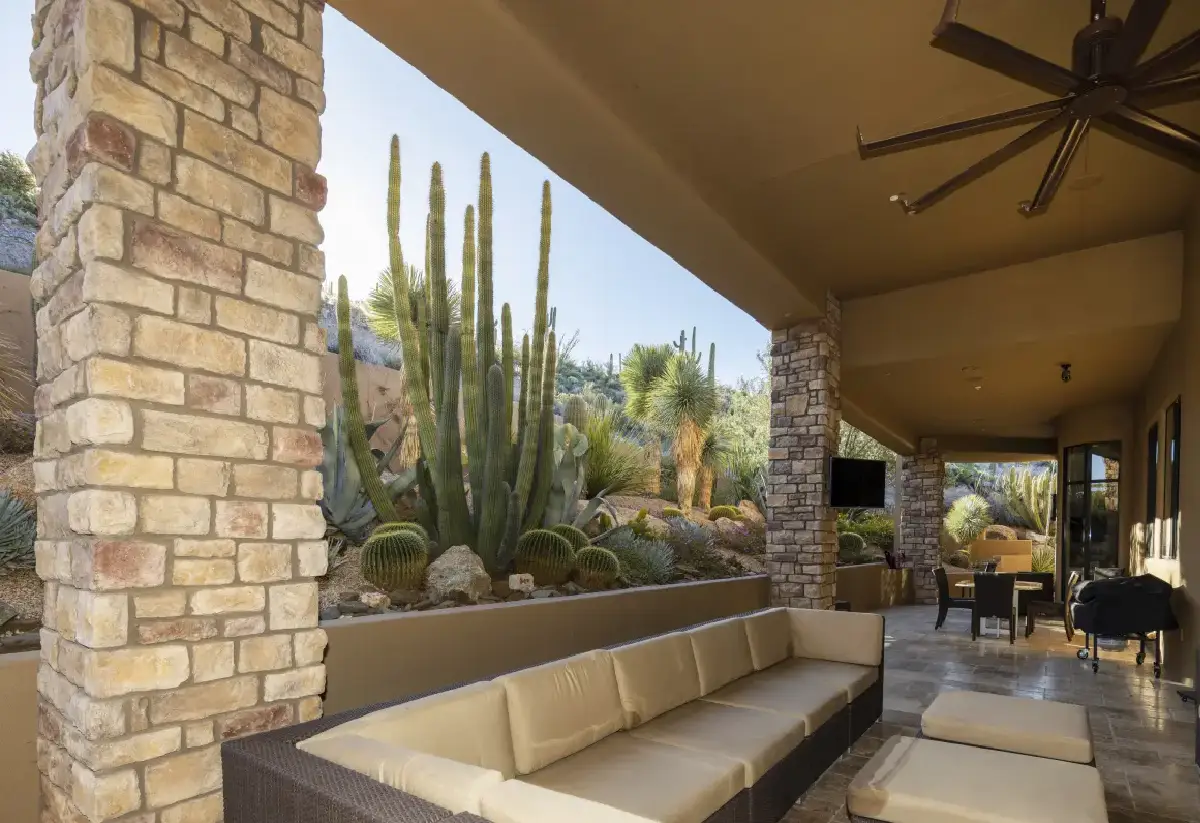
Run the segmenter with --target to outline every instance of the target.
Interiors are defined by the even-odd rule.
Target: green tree
[[[13,152],[0,152],[0,217],[16,218],[23,222],[36,224],[37,214],[37,186],[35,178],[24,161]]]

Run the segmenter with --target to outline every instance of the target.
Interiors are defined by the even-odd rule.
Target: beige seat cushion
[[[742,618],[733,618],[704,625],[688,632],[695,656],[702,694],[706,695],[754,671],[748,639]]]
[[[427,754],[355,734],[345,734],[334,737],[315,736],[297,744],[297,748],[315,756],[325,759],[457,813],[481,814],[480,799],[484,792],[502,783],[504,778],[501,772]]]
[[[701,823],[744,788],[744,769],[739,761],[713,754],[689,750],[635,737],[621,731],[576,754],[520,779],[531,784],[605,805],[659,823]],[[562,823],[570,823],[570,818],[561,818]]]
[[[622,707],[610,654],[606,651],[593,651],[498,678],[494,682],[503,686],[507,696],[516,770],[517,774],[528,774],[575,753],[623,728]]]
[[[804,720],[779,713],[717,703],[697,699],[629,732],[631,736],[660,742],[690,750],[721,755],[739,760],[745,768],[745,785],[748,789],[766,772],[803,741],[806,729]]]
[[[473,684],[386,708],[337,726],[310,739],[317,740],[347,735],[359,735],[417,751],[497,771],[509,779],[516,774],[505,689],[495,683],[486,682]]]
[[[852,781],[846,797],[850,813],[892,823],[1100,823],[1107,823],[1104,792],[1098,770],[1088,766],[925,739],[895,737],[888,741]]]
[[[1047,758],[1090,764],[1094,757],[1092,739],[1085,707],[1049,701],[963,691],[940,693],[922,716],[922,733],[928,737]]]
[[[482,816],[493,823],[654,823],[651,819],[628,813],[607,805],[547,789],[519,780],[510,780],[490,788],[481,799]]]
[[[805,681],[811,683],[820,681],[834,688],[844,689],[848,701],[852,701],[860,696],[869,688],[879,680],[879,668],[854,664],[802,658],[793,658],[776,665],[758,675],[766,678],[775,677]]]
[[[879,667],[882,659],[884,619],[881,615],[840,611],[788,608],[792,632],[792,656]]]
[[[806,736],[811,735],[825,722],[848,704],[845,689],[818,678],[778,676],[770,669],[738,680],[713,693],[706,695],[703,700],[729,705],[780,713],[804,721]]]
[[[625,728],[629,729],[700,697],[700,683],[691,641],[687,634],[675,633],[623,646],[610,651],[621,701]]]
[[[775,608],[755,613],[742,618],[750,646],[753,666],[755,670],[763,670],[791,656],[791,628],[787,610],[783,608]]]

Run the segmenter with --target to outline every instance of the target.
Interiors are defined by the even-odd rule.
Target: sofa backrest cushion
[[[611,657],[608,651],[593,651],[503,676],[494,682],[503,686],[507,694],[516,770],[519,775],[529,774],[575,753],[621,729],[623,725],[622,707]]]
[[[689,631],[698,670],[702,695],[706,695],[741,677],[754,671],[748,639],[742,618],[731,618],[702,626]]]
[[[754,670],[762,670],[791,657],[792,636],[790,620],[786,608],[773,608],[742,617],[750,647]]]
[[[869,666],[879,666],[882,660],[884,619],[881,615],[839,611],[789,608],[792,636],[793,656]]]
[[[325,759],[457,813],[482,814],[480,799],[484,792],[501,784],[506,778],[499,772],[428,754],[356,734],[343,734],[335,737],[316,736],[299,742],[296,747],[317,757]]]
[[[385,708],[337,726],[313,738],[358,735],[408,749],[500,772],[507,780],[516,774],[505,688],[493,682],[481,682]]]
[[[691,641],[686,634],[674,633],[633,643],[610,650],[622,706],[625,729],[633,728],[677,707],[700,697],[700,682]]]

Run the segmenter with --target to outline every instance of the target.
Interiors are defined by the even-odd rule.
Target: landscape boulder
[[[744,499],[739,502],[737,507],[745,519],[759,526],[765,526],[766,522],[765,517],[755,504],[754,502],[747,499]]]
[[[425,596],[436,605],[445,602],[477,603],[481,597],[492,595],[492,581],[481,560],[467,545],[450,547],[427,567]]]

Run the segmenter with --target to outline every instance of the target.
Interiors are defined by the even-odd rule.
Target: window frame
[[[1158,501],[1159,481],[1158,476],[1161,466],[1161,444],[1159,423],[1155,421],[1148,429],[1147,439],[1146,510],[1143,556],[1154,557],[1159,548],[1156,544],[1157,528],[1159,508]]]
[[[1178,560],[1181,529],[1179,529],[1181,461],[1181,425],[1182,421],[1181,398],[1177,398],[1166,410],[1166,423],[1167,449],[1164,479],[1169,479],[1169,484],[1164,490],[1164,522],[1169,521],[1169,525],[1164,529],[1161,556],[1168,560]]]

